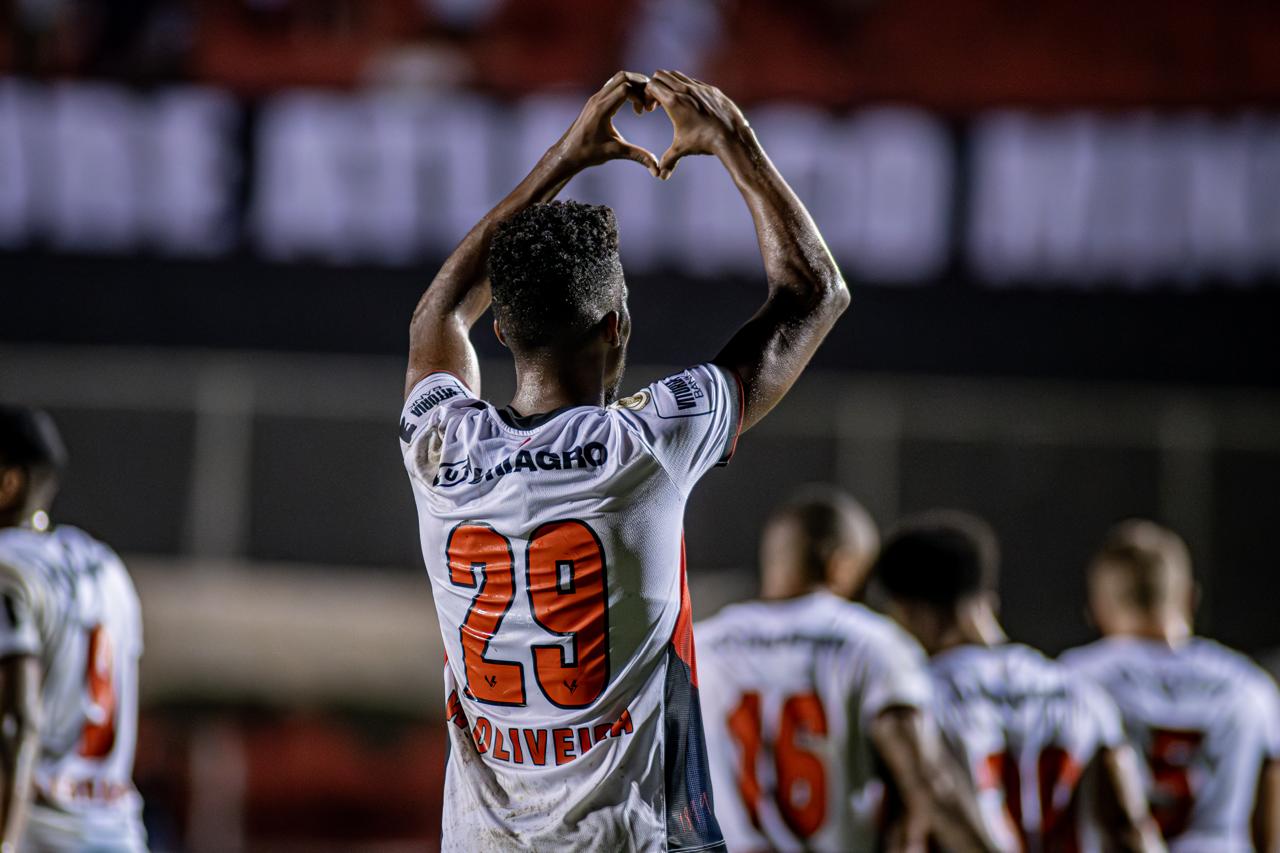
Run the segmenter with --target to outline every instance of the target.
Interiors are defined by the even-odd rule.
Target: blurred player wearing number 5
[[[1249,850],[1280,851],[1280,693],[1270,677],[1243,655],[1191,634],[1191,613],[1195,594],[1188,548],[1175,533],[1150,522],[1131,520],[1113,530],[1089,568],[1089,604],[1092,617],[1104,639],[1063,654],[1063,665],[1101,685],[1118,704],[1129,741],[1146,760],[1147,797],[1165,838],[1175,853],[1242,853]]]
[[[1164,849],[1143,800],[1136,759],[1124,742],[1117,710],[1097,687],[1071,679],[1063,668],[1029,646],[1009,642],[996,618],[995,587],[999,551],[993,531],[980,519],[958,512],[933,512],[906,521],[889,537],[876,563],[875,574],[890,598],[889,612],[919,640],[929,655],[935,690],[935,713],[953,751],[965,766],[993,833],[1001,835],[1005,849],[1028,851],[1072,851],[1097,848],[1101,842],[1107,850],[1155,851]]]
[[[579,117],[521,184],[468,234],[425,292],[412,321],[401,445],[418,509],[421,541],[447,654],[445,681],[451,750],[445,781],[443,845],[446,850],[706,851],[723,849],[706,767],[683,553],[682,520],[686,497],[701,475],[730,458],[739,433],[761,420],[788,390],[849,301],[845,285],[810,217],[767,158],[739,110],[719,90],[678,73],[619,73],[590,98]],[[613,215],[608,208],[549,202],[576,173],[614,158],[637,160],[662,179],[688,154],[715,154],[738,186],[755,220],[769,289],[763,305],[713,360],[677,373],[617,401],[631,325]],[[508,407],[480,400],[480,373],[468,332],[493,300],[495,331],[514,356],[518,388]],[[622,140],[611,118],[629,99],[640,113],[661,105],[674,125],[674,141],[661,159]]]
[[[879,542],[873,520],[848,495],[829,489],[812,487],[775,511],[765,528],[761,544],[762,600],[731,605],[695,627],[701,654],[703,705],[719,820],[733,851],[862,851],[907,849],[915,839],[905,822],[882,826],[889,814],[885,778],[916,814],[927,815],[952,852],[990,847],[973,796],[943,752],[927,715],[931,688],[919,646],[890,620],[848,600],[860,589]]]
[[[0,743],[0,828],[4,852],[57,853],[134,853],[145,850],[140,798],[131,781],[136,736],[137,662],[143,648],[139,604],[127,571],[113,551],[76,528],[48,526],[48,513],[65,455],[53,422],[42,412],[0,405],[0,712],[4,716]]]

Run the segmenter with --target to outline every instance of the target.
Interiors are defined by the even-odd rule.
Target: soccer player
[[[995,588],[999,549],[993,532],[981,519],[958,512],[933,512],[906,521],[891,535],[877,560],[875,573],[890,598],[889,612],[919,640],[930,657],[938,720],[953,750],[967,768],[993,832],[1003,834],[1003,847],[1016,850],[1073,850],[1097,844],[1093,831],[1102,831],[1108,849],[1153,850],[1163,849],[1143,799],[1136,758],[1124,743],[1117,710],[1096,687],[1069,677],[1065,669],[1028,646],[1009,642],[996,617]]]
[[[762,419],[789,389],[849,301],[845,284],[810,216],[770,162],[738,108],[716,88],[674,72],[618,73],[588,100],[580,115],[519,185],[465,237],[425,293],[413,317],[401,444],[418,509],[421,542],[447,654],[445,680],[451,749],[445,780],[443,843],[445,850],[721,850],[708,780],[683,556],[682,517],[688,493],[703,474],[732,455],[739,433]],[[608,208],[550,201],[575,173],[614,158],[635,159],[665,179],[684,155],[715,154],[742,192],[758,233],[769,291],[763,305],[712,361],[677,372],[624,399],[616,399],[631,327],[614,215]],[[506,407],[482,401],[477,357],[467,335],[492,298],[495,332],[514,356],[517,388]],[[620,138],[610,119],[629,98],[639,111],[662,105],[674,127],[674,141],[660,159]]]
[[[950,851],[989,847],[974,798],[944,754],[928,717],[930,685],[920,647],[893,622],[849,600],[860,588],[879,544],[873,520],[850,496],[832,489],[812,486],[775,511],[764,528],[760,549],[761,600],[728,606],[694,628],[700,651],[701,693],[718,818],[730,849],[737,851],[854,851],[904,848],[911,838],[902,820],[882,826],[891,811],[881,768],[914,813],[930,817]]]
[[[1125,522],[1113,529],[1087,569],[1090,616],[1104,638],[1062,655],[1063,666],[1102,685],[1119,707],[1128,739],[1147,763],[1146,790],[1155,817],[1172,851],[1280,851],[1280,693],[1270,677],[1243,655],[1192,634],[1192,613],[1195,594],[1188,548],[1176,533],[1146,520]]]
[[[49,527],[49,513],[66,455],[55,427],[46,413],[24,408],[0,406],[0,718],[0,851],[131,853],[146,850],[140,798],[131,781],[136,736],[137,664],[142,648],[140,608],[130,577],[114,551],[82,531],[68,526]]]

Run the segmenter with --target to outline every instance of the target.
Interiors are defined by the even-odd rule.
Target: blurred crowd
[[[216,83],[250,96],[288,85],[348,86],[371,82],[426,86],[464,85],[510,97],[550,88],[594,86],[619,67],[678,68],[713,81],[744,100],[803,99],[838,106],[869,100],[907,100],[958,113],[997,103],[1168,105],[1274,102],[1280,92],[1280,56],[1268,39],[1280,25],[1280,6],[1244,1],[1169,4],[1144,0],[1121,5],[1057,0],[1032,6],[1012,0],[955,0],[943,6],[922,0],[619,0],[605,4],[581,0],[9,0],[0,6],[0,73],[105,77],[140,83],[187,80]]]

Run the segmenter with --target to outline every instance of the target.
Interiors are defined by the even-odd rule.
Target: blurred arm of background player
[[[40,673],[38,660],[33,655],[13,655],[0,660],[0,797],[0,852],[11,853],[18,849],[24,827],[38,745]]]
[[[665,109],[675,128],[673,142],[658,164],[660,178],[669,177],[680,158],[694,153],[718,156],[742,194],[753,218],[763,257],[769,294],[762,308],[734,336],[713,361],[735,372],[744,385],[743,431],[762,419],[784,397],[849,302],[849,294],[836,264],[809,214],[768,158],[738,107],[716,88],[675,71],[657,71],[645,90]]]
[[[892,827],[889,833],[889,849],[899,851],[924,851],[930,835],[939,841],[943,849],[957,853],[998,850],[996,843],[990,838],[971,788],[963,782],[962,772],[942,747],[940,738],[917,708],[891,707],[881,712],[873,722],[869,735],[904,802],[906,812],[901,825]]]
[[[1271,759],[1264,763],[1259,779],[1252,822],[1253,838],[1256,850],[1262,853],[1280,853],[1280,760]]]
[[[615,159],[635,159],[657,176],[657,159],[645,149],[628,143],[613,126],[612,117],[628,99],[639,113],[656,105],[645,93],[648,76],[622,71],[613,76],[587,103],[569,130],[545,153],[531,172],[510,194],[476,224],[442,266],[415,309],[410,328],[410,352],[405,389],[406,396],[423,377],[434,371],[452,372],[476,395],[481,394],[478,358],[469,337],[470,329],[490,305],[491,297],[486,268],[490,242],[499,223],[533,204],[552,200],[572,177],[584,169]]]
[[[1089,771],[1097,774],[1097,783],[1094,787],[1099,827],[1106,839],[1106,849],[1144,853],[1160,853],[1166,849],[1157,826],[1149,811],[1145,797],[1137,756],[1131,747],[1123,745],[1117,748],[1101,748]]]

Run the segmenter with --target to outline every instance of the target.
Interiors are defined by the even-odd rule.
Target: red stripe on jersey
[[[724,465],[732,459],[742,432],[745,412],[745,385],[735,369],[727,369],[735,381],[738,394],[738,414],[733,441],[728,452],[722,461]]]
[[[691,600],[687,583],[685,543],[682,533],[680,548],[680,591],[681,597],[680,608],[671,641],[677,655],[689,668],[693,687],[698,687],[695,649],[692,626]]]

